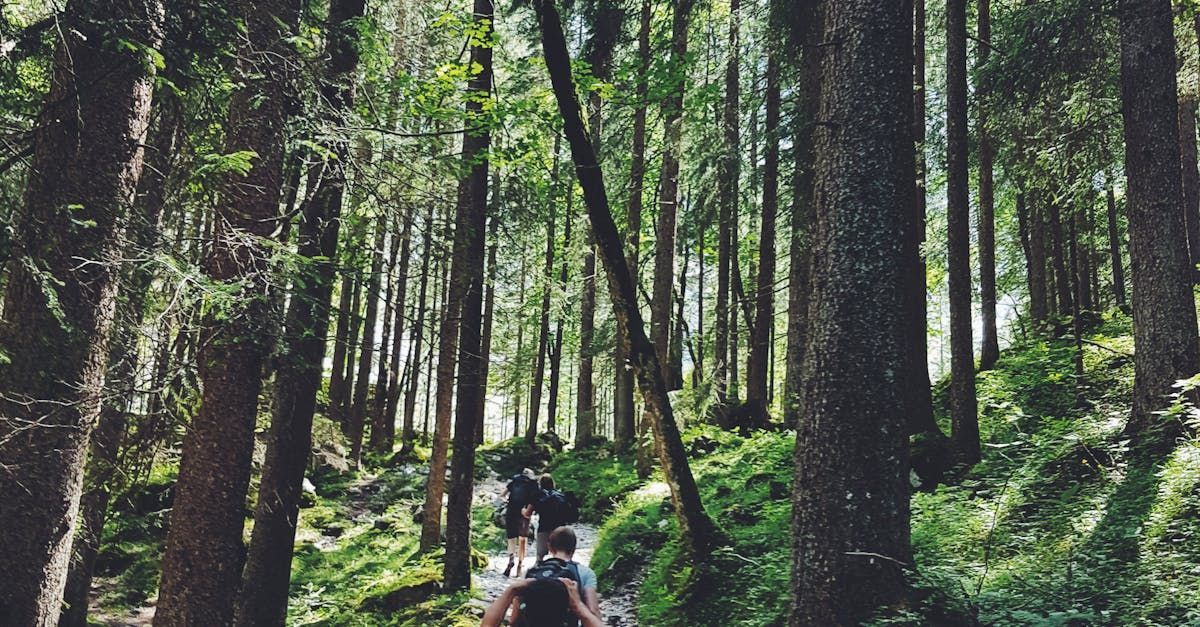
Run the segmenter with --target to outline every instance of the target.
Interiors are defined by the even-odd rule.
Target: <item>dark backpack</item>
[[[550,490],[545,493],[537,508],[546,528],[539,531],[551,531],[558,526],[578,523],[580,512],[580,501],[574,494],[557,490]]]
[[[521,624],[526,627],[578,627],[579,621],[568,609],[566,586],[558,579],[565,578],[582,584],[577,564],[554,558],[548,558],[527,570],[526,578],[534,580],[526,588],[522,596],[523,604]]]
[[[508,506],[511,512],[512,509],[518,510],[536,501],[540,489],[534,480],[521,474],[513,476],[508,486],[509,493]]]

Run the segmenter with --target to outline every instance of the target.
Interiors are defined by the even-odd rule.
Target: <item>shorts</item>
[[[525,537],[529,535],[530,527],[530,519],[526,517],[518,510],[506,514],[505,526],[507,539],[513,539]]]

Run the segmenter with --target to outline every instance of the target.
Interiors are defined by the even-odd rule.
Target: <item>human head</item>
[[[565,555],[569,557],[573,555],[576,549],[577,543],[577,538],[575,533],[571,527],[567,526],[561,526],[552,531],[548,539],[548,546],[551,553],[557,553]]]
[[[521,624],[533,626],[563,625],[569,614],[568,605],[568,593],[564,584],[560,581],[552,579],[533,579],[522,591],[522,619]]]
[[[551,490],[555,489],[555,482],[551,474],[547,473],[540,476],[539,483],[541,489],[546,490]]]

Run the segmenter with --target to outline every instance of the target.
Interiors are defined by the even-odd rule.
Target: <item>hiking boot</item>
[[[514,556],[510,554],[508,562],[506,567],[503,572],[503,576],[509,577],[512,570],[515,564]]]

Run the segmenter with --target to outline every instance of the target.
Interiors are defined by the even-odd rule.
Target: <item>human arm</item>
[[[480,627],[498,627],[501,623],[509,608],[514,602],[531,580],[526,579],[522,579],[515,582],[503,591],[504,592],[488,606],[481,621]]]
[[[568,594],[568,610],[579,619],[581,627],[604,627],[597,608],[595,613],[581,597],[578,585],[574,580],[564,578],[560,578],[566,587]],[[594,590],[592,592],[594,596]]]

